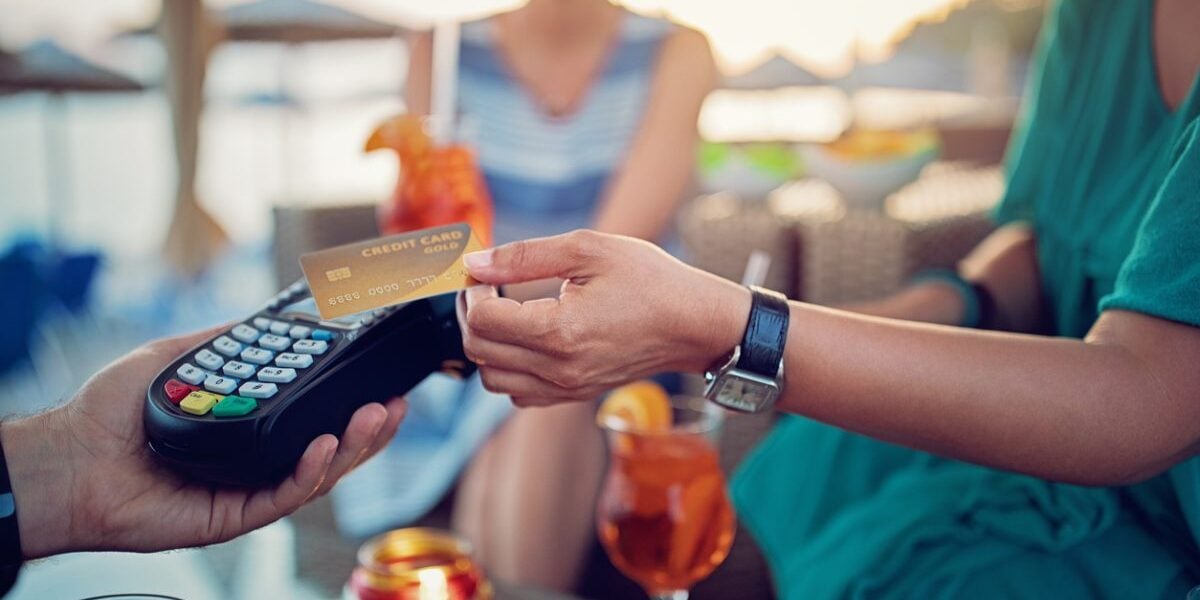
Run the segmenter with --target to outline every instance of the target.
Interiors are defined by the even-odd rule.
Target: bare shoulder
[[[664,41],[663,50],[663,60],[677,61],[694,65],[713,62],[711,47],[706,36],[698,30],[682,25],[676,25]]]
[[[708,88],[714,85],[717,78],[716,67],[709,41],[704,34],[692,28],[677,24],[664,40],[659,60],[659,79],[668,79],[674,82],[689,81]]]

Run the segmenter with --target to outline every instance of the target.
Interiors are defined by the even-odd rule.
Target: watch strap
[[[3,443],[0,439],[0,596],[13,586],[22,562],[22,551],[15,502],[3,449]]]
[[[996,329],[996,315],[997,311],[994,297],[985,285],[978,283],[973,283],[971,286],[976,298],[979,308],[978,319],[975,327],[979,329]]]
[[[752,301],[749,319],[743,338],[737,368],[748,371],[773,379],[777,377],[784,351],[790,316],[790,312],[786,297],[777,292],[751,285]]]

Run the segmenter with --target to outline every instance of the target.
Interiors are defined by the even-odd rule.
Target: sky
[[[890,39],[909,28],[916,16],[941,16],[967,0],[738,0],[735,5],[727,0],[620,0],[625,5],[640,12],[665,13],[708,34],[720,62],[727,71],[734,72],[750,67],[777,51],[819,72],[832,75],[849,67],[850,49],[857,43],[861,55],[883,55]],[[63,44],[81,50],[104,42],[113,32],[152,23],[162,0],[0,0],[0,45],[17,48],[41,37],[54,37]],[[444,0],[436,3],[425,0],[325,0],[385,20],[410,23],[450,17],[470,17],[517,6],[523,0]],[[205,0],[216,9],[246,0]]]

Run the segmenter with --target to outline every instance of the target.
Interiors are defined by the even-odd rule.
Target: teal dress
[[[880,442],[806,419],[788,415],[745,462],[730,485],[740,516],[765,552],[778,590],[783,598],[1181,598],[1200,581],[1200,459],[1190,459],[1147,483],[1125,488],[1084,488],[972,465]],[[1039,46],[1035,74],[1008,158],[1008,192],[997,213],[998,222],[1027,221],[1036,229],[1041,273],[1059,336],[1082,337],[1104,309],[1129,310],[1200,327],[1200,96],[1195,85],[1184,104],[1172,112],[1159,93],[1153,57],[1152,0],[1064,0],[1051,7]]]

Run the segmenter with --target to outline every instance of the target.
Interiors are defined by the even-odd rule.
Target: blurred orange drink
[[[490,246],[494,215],[491,198],[473,151],[466,145],[461,143],[438,145],[427,135],[424,118],[406,114],[385,121],[370,135],[364,150],[392,149],[396,154],[400,165],[400,175],[391,199],[381,207],[379,218],[382,233],[391,234],[466,221],[484,244]]]

